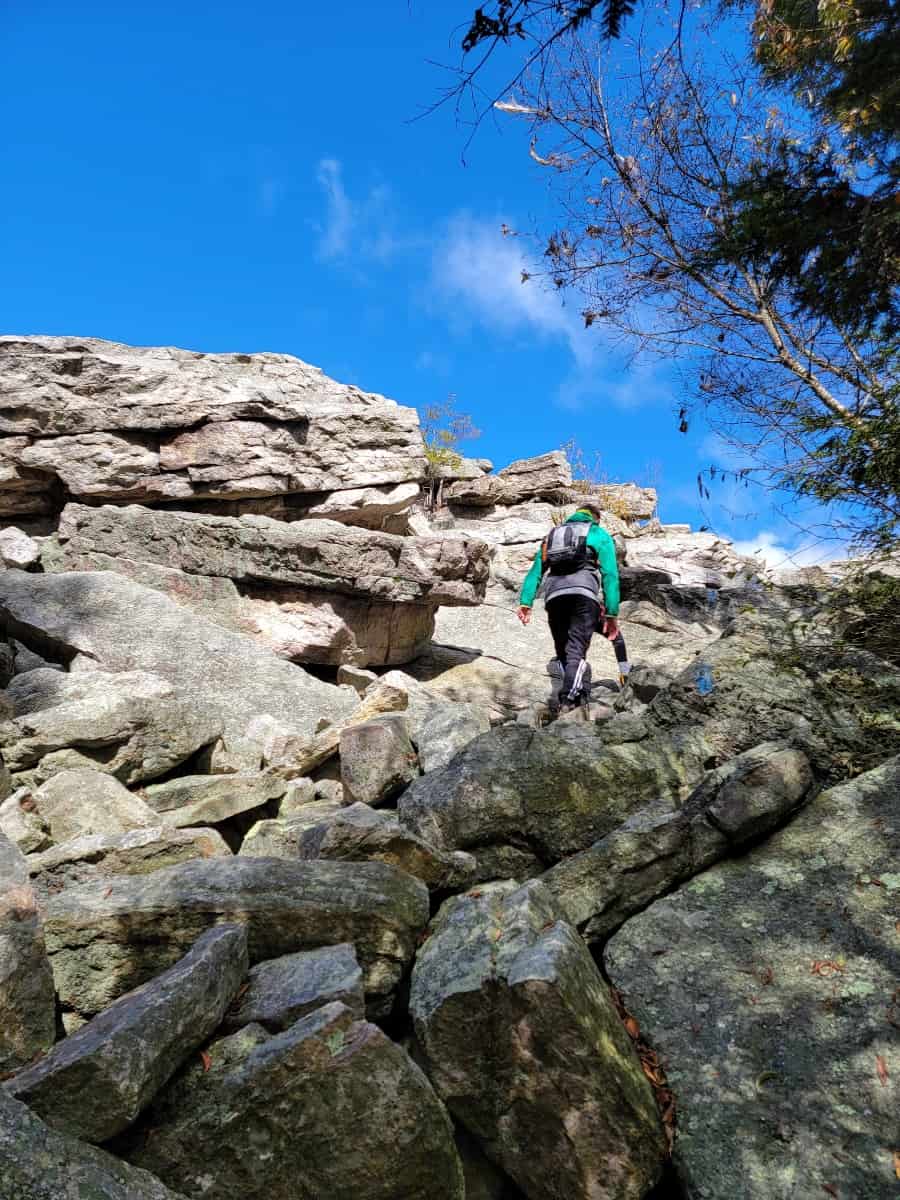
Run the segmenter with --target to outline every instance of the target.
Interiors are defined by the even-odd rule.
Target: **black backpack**
[[[588,567],[596,567],[597,561],[594,551],[587,546],[587,540],[592,524],[587,522],[575,522],[556,526],[549,532],[544,541],[544,561],[551,575],[567,575]]]

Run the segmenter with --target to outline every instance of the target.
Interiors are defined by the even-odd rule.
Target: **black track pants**
[[[564,665],[565,671],[561,700],[575,699],[571,694],[576,688],[576,680],[580,665],[587,655],[592,636],[597,627],[599,608],[597,601],[582,595],[567,595],[548,600],[546,610],[557,657]]]

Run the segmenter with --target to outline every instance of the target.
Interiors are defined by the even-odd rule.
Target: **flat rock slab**
[[[629,814],[654,796],[679,797],[701,773],[702,750],[689,740],[660,746],[648,742],[614,747],[592,754],[548,733],[519,726],[505,726],[482,735],[465,746],[447,766],[415,781],[397,800],[400,823],[439,849],[464,849],[478,855],[479,849],[506,844],[528,849],[547,865],[586,847],[621,823]]]
[[[172,770],[197,750],[215,740],[223,730],[223,716],[199,694],[194,697],[158,674],[122,668],[113,674],[102,670],[68,673],[44,667],[15,677],[5,693],[13,708],[12,718],[0,725],[0,746],[14,779],[21,785],[38,786],[61,771],[85,769],[113,775],[125,784],[151,780]],[[0,591],[14,574],[32,581],[54,577],[7,572],[0,576]],[[132,628],[132,646],[140,643]]]
[[[489,571],[488,547],[476,539],[432,537],[413,538],[362,529],[323,519],[286,522],[263,516],[226,517],[195,513],[151,510],[138,505],[93,507],[71,504],[62,513],[59,536],[77,552],[100,553],[173,567],[189,574],[225,577],[246,585],[273,584],[362,596],[372,600],[430,605],[478,605],[484,597]]]
[[[236,773],[229,775],[182,776],[159,784],[152,784],[143,789],[141,794],[147,805],[168,824],[181,828],[202,824],[216,824],[238,814],[257,808],[271,800],[280,799],[287,791],[287,782],[273,775]]]
[[[338,942],[352,942],[363,967],[366,991],[373,1006],[390,1007],[390,995],[412,956],[416,938],[428,919],[428,893],[421,881],[382,863],[287,862],[281,859],[240,857],[189,862],[145,876],[123,876],[66,889],[46,904],[45,933],[61,1004],[84,1015],[94,1015],[121,995],[174,964],[205,929],[215,924],[235,922],[246,926],[251,963]]]
[[[61,1132],[94,1143],[105,1141],[129,1127],[186,1058],[214,1032],[234,997],[247,970],[246,933],[242,926],[221,926],[203,933],[189,952],[172,968],[119,1000],[57,1045],[41,1062],[17,1075],[7,1087],[11,1094],[27,1103],[42,1119]]]
[[[226,734],[240,741],[249,720],[265,712],[295,732],[311,736],[322,718],[334,721],[349,713],[357,699],[341,689],[319,680],[257,645],[251,638],[230,632],[174,603],[162,594],[108,572],[36,575],[8,570],[0,576],[0,622],[28,641],[57,647],[66,657],[77,655],[95,668],[113,671],[149,671],[167,681],[177,693],[177,701],[218,719]],[[140,612],[140,633],[135,631],[135,614]]]
[[[82,1200],[184,1200],[148,1172],[131,1166],[108,1153],[51,1129],[23,1104],[15,1100],[0,1087],[0,1194],[7,1200],[61,1200],[72,1196]]]
[[[23,1066],[52,1046],[55,1038],[55,999],[53,979],[46,951],[42,926],[35,895],[30,883],[25,859],[16,846],[0,832],[0,1077]]]
[[[129,1156],[133,1163],[152,1169],[187,1195],[220,1200],[421,1200],[464,1200],[464,1183],[449,1118],[418,1066],[376,1026],[357,1020],[346,1006],[333,1002],[272,1037],[255,1024],[209,1048],[209,1068],[190,1066],[147,1116],[154,1134]]]
[[[531,1200],[584,1196],[597,1200],[641,1200],[660,1176],[666,1144],[652,1091],[599,972],[578,933],[563,920],[541,884],[502,883],[446,901],[434,921],[414,967],[409,1006],[434,1086],[455,1117],[478,1139],[486,1153],[506,1171]]]
[[[340,1002],[348,1008],[356,1019],[365,1017],[365,1003],[362,974],[352,945],[345,943],[291,954],[257,964],[249,973],[246,987],[229,1010],[223,1023],[223,1030],[232,1032],[252,1023],[259,1023],[271,1032],[282,1032],[302,1017],[326,1004]]]
[[[98,834],[82,836],[27,856],[26,862],[37,896],[43,900],[67,887],[120,875],[143,875],[194,859],[230,857],[232,852],[218,832],[210,828],[174,829],[168,826],[154,826],[119,834]]]
[[[900,1043],[896,1031],[900,763],[895,760],[819,795],[789,825],[741,859],[721,863],[627,922],[606,948],[608,974],[665,1064],[678,1107],[676,1162],[690,1196],[710,1200],[816,1200],[828,1194],[849,1200],[886,1200],[896,1194],[897,1113],[900,1109]]]

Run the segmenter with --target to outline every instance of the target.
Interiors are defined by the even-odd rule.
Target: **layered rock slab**
[[[45,913],[46,939],[61,1004],[89,1017],[119,997],[175,963],[204,930],[219,923],[245,924],[251,963],[340,941],[352,942],[364,971],[366,989],[373,1012],[389,1009],[393,990],[412,956],[415,940],[428,918],[428,893],[424,885],[403,872],[381,863],[293,862],[280,859],[240,857],[211,861],[192,861],[145,876],[124,876],[68,888],[47,902]]]
[[[0,832],[0,1076],[18,1069],[52,1046],[55,1038],[55,999],[53,979],[46,951],[41,918],[23,854]]]
[[[259,516],[223,517],[192,513],[153,510],[139,506],[93,508],[73,503],[65,508],[60,525],[60,541],[76,553],[100,553],[176,568],[190,574],[227,577],[238,583],[280,585],[361,596],[381,601],[431,605],[477,605],[483,597],[489,569],[487,546],[476,540],[435,536],[412,538],[360,529],[321,519],[289,523]]]
[[[15,1100],[0,1087],[0,1185],[5,1200],[58,1200],[62,1197],[76,1196],[84,1200],[184,1200],[147,1171],[133,1167],[108,1153],[50,1129],[23,1104]]]
[[[150,672],[168,682],[177,694],[172,698],[224,726],[226,740],[244,741],[247,723],[266,712],[291,731],[312,736],[321,719],[336,720],[354,708],[355,698],[258,646],[252,639],[226,630],[186,610],[159,593],[108,572],[35,575],[10,570],[0,575],[0,623],[31,644],[52,646],[69,660],[77,656],[78,678],[90,687],[87,668],[118,672],[135,671]],[[140,612],[140,637],[135,632],[135,614]],[[184,717],[188,730],[196,722]]]
[[[876,1199],[895,1195],[896,1114],[900,1108],[900,1046],[896,1033],[898,859],[900,855],[900,759],[896,759],[819,795],[790,824],[741,859],[718,864],[627,922],[606,947],[606,968],[650,1041],[668,1065],[668,1079],[679,1105],[675,1159],[689,1196],[712,1200],[815,1200],[825,1194]],[[740,1165],[723,1171],[723,1161]]]
[[[0,337],[0,434],[8,434],[0,459],[9,465],[0,478],[1,511],[46,511],[52,506],[49,491],[60,480],[72,495],[99,498],[186,502],[206,497],[228,499],[278,496],[287,493],[319,493],[417,482],[424,474],[423,446],[416,413],[382,397],[331,380],[318,369],[284,354],[202,354],[170,348],[132,347],[100,340],[63,337]]]
[[[15,1076],[7,1089],[56,1130],[93,1143],[103,1142],[129,1127],[180,1065],[216,1029],[247,971],[246,933],[241,926],[223,926],[203,933],[188,953],[172,968],[120,999],[60,1043],[37,1064]]]
[[[415,964],[409,1006],[434,1086],[452,1112],[531,1200],[564,1196],[611,1200],[640,1200],[661,1174],[665,1142],[653,1094],[596,967],[576,931],[563,920],[539,883],[519,888],[504,882],[447,901],[435,919]]]
[[[148,1116],[154,1135],[130,1155],[131,1162],[151,1169],[189,1196],[203,1196],[215,1200],[424,1200],[464,1200],[464,1185],[449,1118],[419,1068],[375,1026],[358,1020],[342,1003],[324,1006],[273,1037],[254,1024],[209,1048],[209,1070],[192,1065],[161,1099]]]

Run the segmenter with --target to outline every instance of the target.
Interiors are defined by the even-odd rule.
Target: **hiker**
[[[544,600],[557,658],[549,669],[555,677],[551,710],[567,711],[590,699],[590,668],[586,660],[591,638],[598,629],[613,643],[619,665],[620,685],[628,671],[627,653],[617,620],[619,604],[619,578],[614,544],[609,534],[597,523],[601,515],[600,506],[585,502],[562,524],[553,528],[543,540],[521,589],[518,616],[523,625],[529,625],[534,598],[545,573]]]

